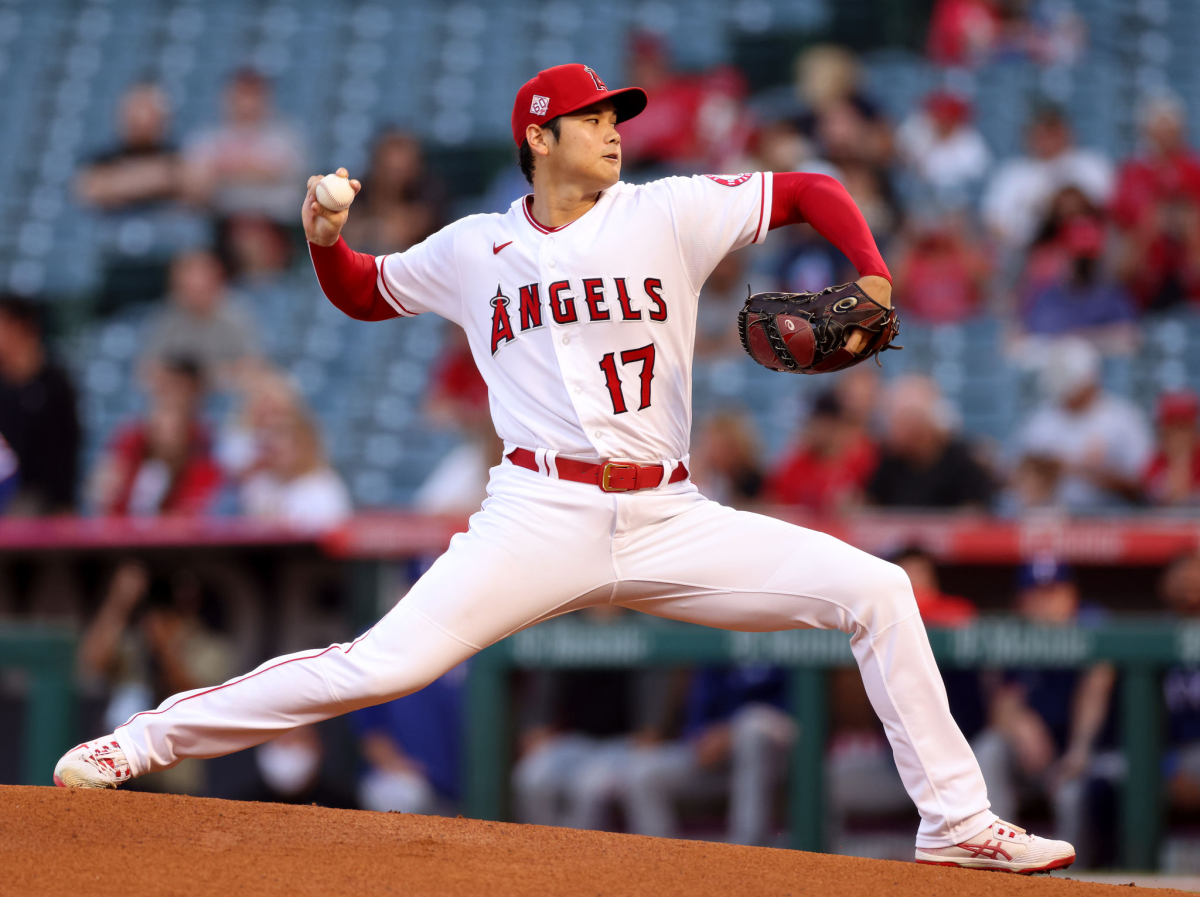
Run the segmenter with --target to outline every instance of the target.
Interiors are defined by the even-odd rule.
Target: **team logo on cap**
[[[544,96],[534,95],[531,104],[530,113],[537,116],[542,116],[547,115],[549,103],[549,98]]]
[[[605,83],[600,78],[596,72],[588,66],[584,65],[584,69],[591,77],[595,85],[597,90],[607,90]]]
[[[708,178],[720,184],[731,187],[740,185],[746,182],[752,177],[752,173],[745,173],[738,175],[704,175]]]

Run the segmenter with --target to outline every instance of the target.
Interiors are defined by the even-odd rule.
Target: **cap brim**
[[[646,92],[641,87],[628,87],[603,93],[592,98],[586,103],[560,114],[568,115],[599,102],[609,100],[613,102],[618,116],[618,123],[626,121],[640,114],[647,107],[648,99]]]

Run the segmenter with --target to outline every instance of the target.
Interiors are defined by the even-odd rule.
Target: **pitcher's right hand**
[[[316,175],[308,178],[307,193],[302,210],[302,221],[306,237],[309,242],[322,246],[330,246],[337,242],[340,233],[348,217],[349,207],[339,211],[331,211],[320,204],[316,199],[314,191],[316,186],[324,176]],[[349,179],[356,196],[361,189],[361,183],[356,179]],[[342,177],[349,178],[347,170],[340,167],[335,173]]]

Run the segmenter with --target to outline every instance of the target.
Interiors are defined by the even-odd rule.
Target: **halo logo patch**
[[[740,185],[748,181],[754,175],[751,173],[743,173],[745,174],[735,175],[728,174],[722,175],[704,175],[708,178],[719,184],[732,187]]]
[[[607,90],[605,83],[600,78],[596,72],[590,67],[585,65],[584,70],[592,79],[597,90]]]

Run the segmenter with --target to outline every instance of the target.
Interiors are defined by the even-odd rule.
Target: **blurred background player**
[[[663,741],[670,725],[672,678],[665,670],[548,670],[533,672],[525,686],[526,702],[518,744],[519,756],[511,776],[518,820],[529,823],[591,829],[614,830],[615,810],[623,808],[627,819],[637,798],[632,794],[634,761],[640,750]],[[626,610],[611,605],[585,609],[583,616],[597,625],[606,626],[628,615]]]
[[[1167,717],[1169,751],[1164,758],[1167,797],[1172,805],[1178,809],[1193,812],[1200,808],[1200,667],[1177,665],[1167,671],[1162,685]],[[1165,571],[1160,587],[1160,593],[1168,611],[1180,622],[1189,622],[1200,615],[1200,553],[1191,552],[1177,558]]]
[[[683,800],[728,795],[725,839],[735,844],[770,845],[778,830],[774,820],[775,792],[785,773],[787,752],[796,735],[795,724],[788,710],[785,671],[760,665],[745,665],[732,668],[707,668],[696,671],[687,696],[682,738],[674,742],[638,747],[628,761],[627,812],[631,832],[662,837],[679,837],[677,803]]]
[[[1112,665],[1098,664],[1086,669],[1041,669],[1007,670],[988,698],[988,726],[974,741],[993,807],[1017,819],[1023,794],[1042,793],[1050,804],[1059,836],[1072,838],[1085,863],[1093,861],[1097,812],[1089,785],[1096,779],[1111,780],[1120,774],[1112,756],[1113,730],[1110,708],[1116,675]],[[1027,622],[1047,626],[1085,625],[1098,622],[1097,611],[1083,606],[1071,569],[1048,558],[1020,568],[1013,610]]]
[[[358,783],[358,803],[362,809],[429,814],[454,812],[462,798],[461,783],[463,720],[463,695],[468,669],[466,663],[449,671],[423,690],[400,699],[360,710],[352,716],[352,724],[357,734],[364,767]]]
[[[154,574],[136,561],[122,562],[112,574],[103,603],[81,638],[78,660],[81,674],[93,689],[105,682],[108,699],[104,712],[104,724],[118,723],[134,713],[156,706],[164,695],[216,684],[227,678],[236,667],[237,655],[231,640],[204,618],[204,587],[194,571],[180,570],[170,575]],[[152,789],[188,793],[204,793],[204,765],[196,761],[181,764],[144,783]]]

